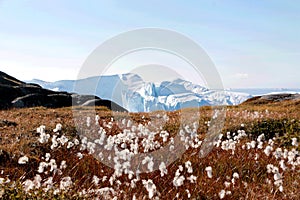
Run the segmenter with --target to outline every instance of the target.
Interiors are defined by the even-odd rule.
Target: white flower
[[[294,150],[296,149],[292,149],[292,150],[288,152],[288,157],[287,155],[288,160],[288,163],[292,164],[294,159],[295,159],[296,156],[298,152],[296,151]]]
[[[236,172],[233,173],[233,178],[238,179],[239,179],[239,174]]]
[[[258,142],[263,142],[261,141],[265,140],[265,136],[266,135],[262,134],[258,136],[257,141]]]
[[[142,182],[147,191],[148,191],[148,195],[150,199],[155,195],[156,191],[156,187],[152,180],[150,179],[149,178],[146,182],[146,180],[142,180]]]
[[[38,174],[34,177],[34,181],[33,182],[35,186],[35,188],[40,188],[41,187],[41,183],[42,179],[40,175]]]
[[[79,143],[80,143],[78,139],[75,139],[74,142],[75,145],[79,145]]]
[[[44,125],[41,125],[41,126],[37,128],[37,133],[44,133],[46,128]]]
[[[43,173],[44,172],[44,168],[48,166],[49,165],[45,162],[40,162],[39,164],[38,171],[39,173]]]
[[[51,142],[52,140],[52,144],[50,148],[52,149],[52,150],[58,146],[58,143],[56,139],[58,137],[55,135],[53,135],[52,138]]]
[[[57,170],[57,165],[55,160],[53,159],[51,159],[49,163],[50,167],[50,170],[51,172]]]
[[[282,149],[281,148],[277,148],[273,153],[274,157],[277,159],[281,158],[283,154]]]
[[[225,190],[221,190],[219,193],[219,198],[222,199],[224,198],[226,193]]]
[[[282,192],[283,192],[283,186],[281,184],[279,187],[279,191]]]
[[[144,164],[148,163],[148,165],[147,166],[149,171],[152,172],[153,170],[154,162],[153,161],[153,157],[148,157],[148,156],[144,158],[142,162],[142,164]]]
[[[74,143],[70,141],[69,140],[67,147],[67,149],[72,148],[74,145]]]
[[[191,196],[190,192],[187,188],[186,190],[188,198],[192,197]]]
[[[24,164],[28,163],[29,160],[27,156],[22,156],[24,157],[20,157],[18,160],[18,164]]]
[[[192,175],[186,179],[189,180],[191,183],[195,183],[197,179],[197,177],[193,175]]]
[[[260,149],[264,148],[263,147],[263,142],[258,142],[257,148]]]
[[[173,184],[175,187],[179,187],[179,186],[183,185],[183,183],[185,179],[185,177],[181,175],[182,176],[175,176],[173,180]]]
[[[51,156],[51,154],[50,153],[46,153],[45,156],[45,161],[47,161],[48,162]]]
[[[164,177],[162,176],[167,175],[168,172],[166,166],[164,162],[161,162],[160,166],[159,164],[159,169],[161,173],[161,177]]]
[[[251,141],[251,143],[250,143],[252,148],[254,149],[256,145],[256,142],[255,141]]]
[[[25,191],[27,192],[33,189],[35,185],[34,185],[33,181],[32,181],[28,179],[26,180],[22,183],[22,184],[24,188]]]
[[[99,115],[96,115],[95,118],[95,122],[97,126],[99,123],[100,118]]]
[[[42,186],[43,186],[43,190],[46,192],[53,188],[53,177],[48,177],[50,178],[47,178],[45,182],[44,182]]]
[[[93,178],[92,182],[96,185],[98,185],[98,184],[100,180],[95,174],[93,177]]]
[[[273,149],[272,147],[268,145],[269,146],[266,146],[265,150],[264,148],[264,152],[268,157]]]
[[[193,174],[193,169],[191,165],[191,163],[192,162],[189,161],[185,162],[185,167],[187,168],[187,172],[191,174],[192,172]]]
[[[77,156],[80,160],[81,159],[83,158],[83,154],[79,152],[78,151]]]
[[[274,176],[274,180],[276,181],[281,179],[282,178],[280,174],[279,173],[275,173]]]
[[[287,168],[284,162],[284,160],[280,160],[279,165],[280,163],[280,167],[281,167],[284,172]]]
[[[61,163],[60,168],[61,170],[66,168],[67,167],[66,162],[64,159]]]
[[[294,146],[298,146],[297,138],[292,138],[292,145]]]
[[[229,187],[231,183],[227,181],[225,181],[224,184],[227,189]]]
[[[43,125],[42,125],[38,128],[37,129],[37,133],[41,133],[40,134],[39,142],[42,143],[47,143],[49,138],[50,138],[50,134],[46,134],[45,132],[45,128],[47,128]]]
[[[68,142],[68,138],[67,137],[63,135],[64,136],[62,136],[56,140],[59,141],[61,141],[59,142],[63,145]]]
[[[67,190],[72,186],[72,182],[71,177],[65,177],[61,179],[60,184],[60,190]]]
[[[210,178],[212,178],[212,168],[213,167],[209,166],[205,168],[206,173],[207,171],[207,176]]]
[[[87,117],[86,122],[86,124],[89,128],[91,120],[90,117]]]
[[[169,134],[167,131],[161,131],[160,133],[160,137],[164,138],[163,139],[163,142],[166,142],[168,138]]]
[[[92,142],[88,142],[87,145],[87,149],[89,153],[89,154],[93,154],[95,151],[96,144]]]
[[[54,131],[55,133],[61,131],[62,127],[63,126],[59,123],[57,124],[55,129],[53,129],[53,133]]]

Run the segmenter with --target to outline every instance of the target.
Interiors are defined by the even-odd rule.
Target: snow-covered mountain
[[[145,112],[159,110],[169,110],[167,111],[177,110],[181,108],[194,107],[209,105],[234,105],[239,104],[252,96],[246,93],[227,91],[221,91],[211,90],[196,84],[181,79],[177,79],[173,81],[166,81],[156,84],[149,82],[144,82],[142,78],[135,74],[124,74],[120,75],[116,75],[92,77],[75,81],[76,80],[64,80],[53,82],[47,82],[35,79],[27,82],[39,84],[43,87],[51,90],[73,92],[81,94],[92,94],[98,96],[103,99],[111,100],[122,106],[132,112]]]

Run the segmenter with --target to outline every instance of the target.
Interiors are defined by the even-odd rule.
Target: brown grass
[[[266,183],[266,178],[273,180],[273,175],[266,172],[266,165],[271,163],[278,166],[278,161],[273,157],[267,157],[261,150],[253,149],[247,151],[242,149],[241,145],[255,138],[257,133],[262,128],[261,124],[265,121],[271,125],[266,129],[270,133],[274,130],[273,136],[278,136],[277,145],[291,149],[289,141],[291,137],[300,137],[300,111],[298,102],[283,102],[271,104],[231,106],[227,108],[226,118],[222,133],[226,134],[228,132],[234,133],[241,129],[253,135],[243,140],[233,155],[230,151],[226,151],[216,148],[206,157],[201,160],[198,156],[198,149],[190,149],[168,167],[168,176],[160,177],[160,171],[140,174],[142,180],[152,179],[160,194],[160,199],[187,199],[187,188],[194,199],[218,199],[218,193],[225,188],[224,181],[231,181],[233,172],[238,172],[240,177],[235,184],[225,189],[233,193],[225,198],[232,199],[296,199],[300,189],[300,180],[299,165],[295,170],[289,169],[284,172],[284,193],[279,192],[275,186]],[[57,123],[61,123],[63,127],[62,132],[70,139],[79,138],[73,120],[72,108],[50,109],[40,108],[18,109],[0,111],[0,119],[15,123],[17,125],[0,125],[0,132],[0,173],[0,177],[8,178],[12,181],[21,182],[27,179],[32,179],[37,173],[37,168],[46,152],[51,152],[51,157],[56,159],[58,165],[64,159],[67,163],[67,168],[60,174],[52,175],[57,184],[62,177],[70,176],[75,184],[70,193],[54,197],[49,194],[42,198],[63,198],[63,195],[67,198],[79,198],[78,193],[84,189],[111,187],[108,181],[100,182],[98,187],[91,183],[94,175],[100,178],[104,176],[110,177],[113,173],[112,169],[103,164],[85,151],[83,159],[79,159],[76,155],[79,151],[79,146],[69,149],[63,146],[54,150],[50,150],[50,145],[40,144],[37,139],[39,135],[35,129],[41,125],[46,125],[46,132],[51,134]],[[115,113],[102,108],[96,108],[96,112],[100,117],[100,124],[113,118],[129,118],[138,123],[146,124],[159,114],[163,115],[165,112],[159,111],[151,113]],[[138,182],[135,188],[130,188],[130,179],[124,175],[117,179],[123,184],[119,186],[113,185],[114,189],[120,192],[116,195],[120,199],[132,199],[133,194],[139,199],[147,198],[148,194],[142,183]],[[192,162],[193,174],[198,177],[196,183],[190,183],[185,180],[185,185],[177,188],[173,186],[173,179],[176,170],[188,160]],[[200,116],[199,121],[200,126],[198,130],[199,138],[203,138],[208,129],[205,124],[212,116],[212,107],[204,107],[199,109]],[[164,124],[163,129],[167,130],[172,136],[176,136],[179,126],[180,111],[166,113],[170,119]],[[276,123],[272,124],[270,120],[277,120],[277,122],[290,121],[297,123],[292,124],[293,128],[284,127],[284,134],[276,135],[278,131]],[[20,195],[25,198],[27,194],[16,189],[11,191],[5,188],[6,194]],[[17,160],[23,155],[29,156],[29,164],[19,165]],[[213,178],[209,180],[204,169],[210,165],[213,170]],[[106,131],[110,134],[115,134],[119,131],[118,127]],[[192,114],[199,111],[195,109],[185,109],[185,113]],[[190,176],[185,169],[181,174],[186,177]],[[257,162],[254,159],[256,153],[260,156]],[[89,113],[88,109],[82,109],[82,113]],[[47,175],[43,174],[41,178],[46,179]],[[245,124],[244,129],[240,124]],[[189,121],[188,117],[184,120]]]

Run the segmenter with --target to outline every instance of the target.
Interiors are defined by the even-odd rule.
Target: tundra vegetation
[[[262,104],[245,104],[227,107],[225,123],[214,144],[214,148],[206,157],[200,158],[199,151],[208,129],[213,112],[212,107],[202,107],[198,109],[185,109],[186,116],[181,119],[181,111],[167,112],[160,111],[148,113],[130,113],[114,112],[102,107],[96,107],[95,114],[91,115],[88,108],[80,109],[81,119],[76,123],[81,123],[82,129],[77,129],[73,120],[73,113],[71,108],[63,108],[53,109],[40,107],[34,108],[15,109],[0,111],[1,120],[0,127],[0,198],[6,199],[163,199],[299,199],[300,183],[300,118],[299,101],[286,101],[276,103]],[[133,159],[135,155],[157,151],[162,148],[167,148],[170,155],[177,155],[176,138],[177,134],[184,148],[184,153],[169,164],[167,160],[158,162],[155,157],[147,156],[138,162]],[[110,160],[113,166],[106,166],[105,160]]]

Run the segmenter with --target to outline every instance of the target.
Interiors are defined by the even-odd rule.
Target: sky
[[[130,0],[126,1],[118,0],[103,1],[51,0],[0,0],[0,70],[22,80],[29,80],[35,78],[50,81],[66,79],[76,79],[83,64],[93,50],[110,38],[124,32],[145,27],[154,27],[176,31],[190,38],[203,48],[215,65],[221,77],[225,88],[300,88],[300,72],[299,68],[300,58],[300,1],[288,0],[268,0],[250,1],[230,0],[164,1],[154,0],[150,1]],[[144,59],[139,55],[132,55],[117,61],[107,72],[107,74],[134,72],[138,72],[140,67],[155,65],[176,65],[183,70],[188,71],[185,65],[179,61],[175,63],[178,58],[169,58],[171,62],[163,63],[154,59],[151,64],[151,57],[158,57],[149,55]],[[191,76],[195,73],[191,71],[184,76],[194,82],[198,79]],[[183,71],[178,70],[179,75]],[[150,53],[145,51],[145,55]]]

